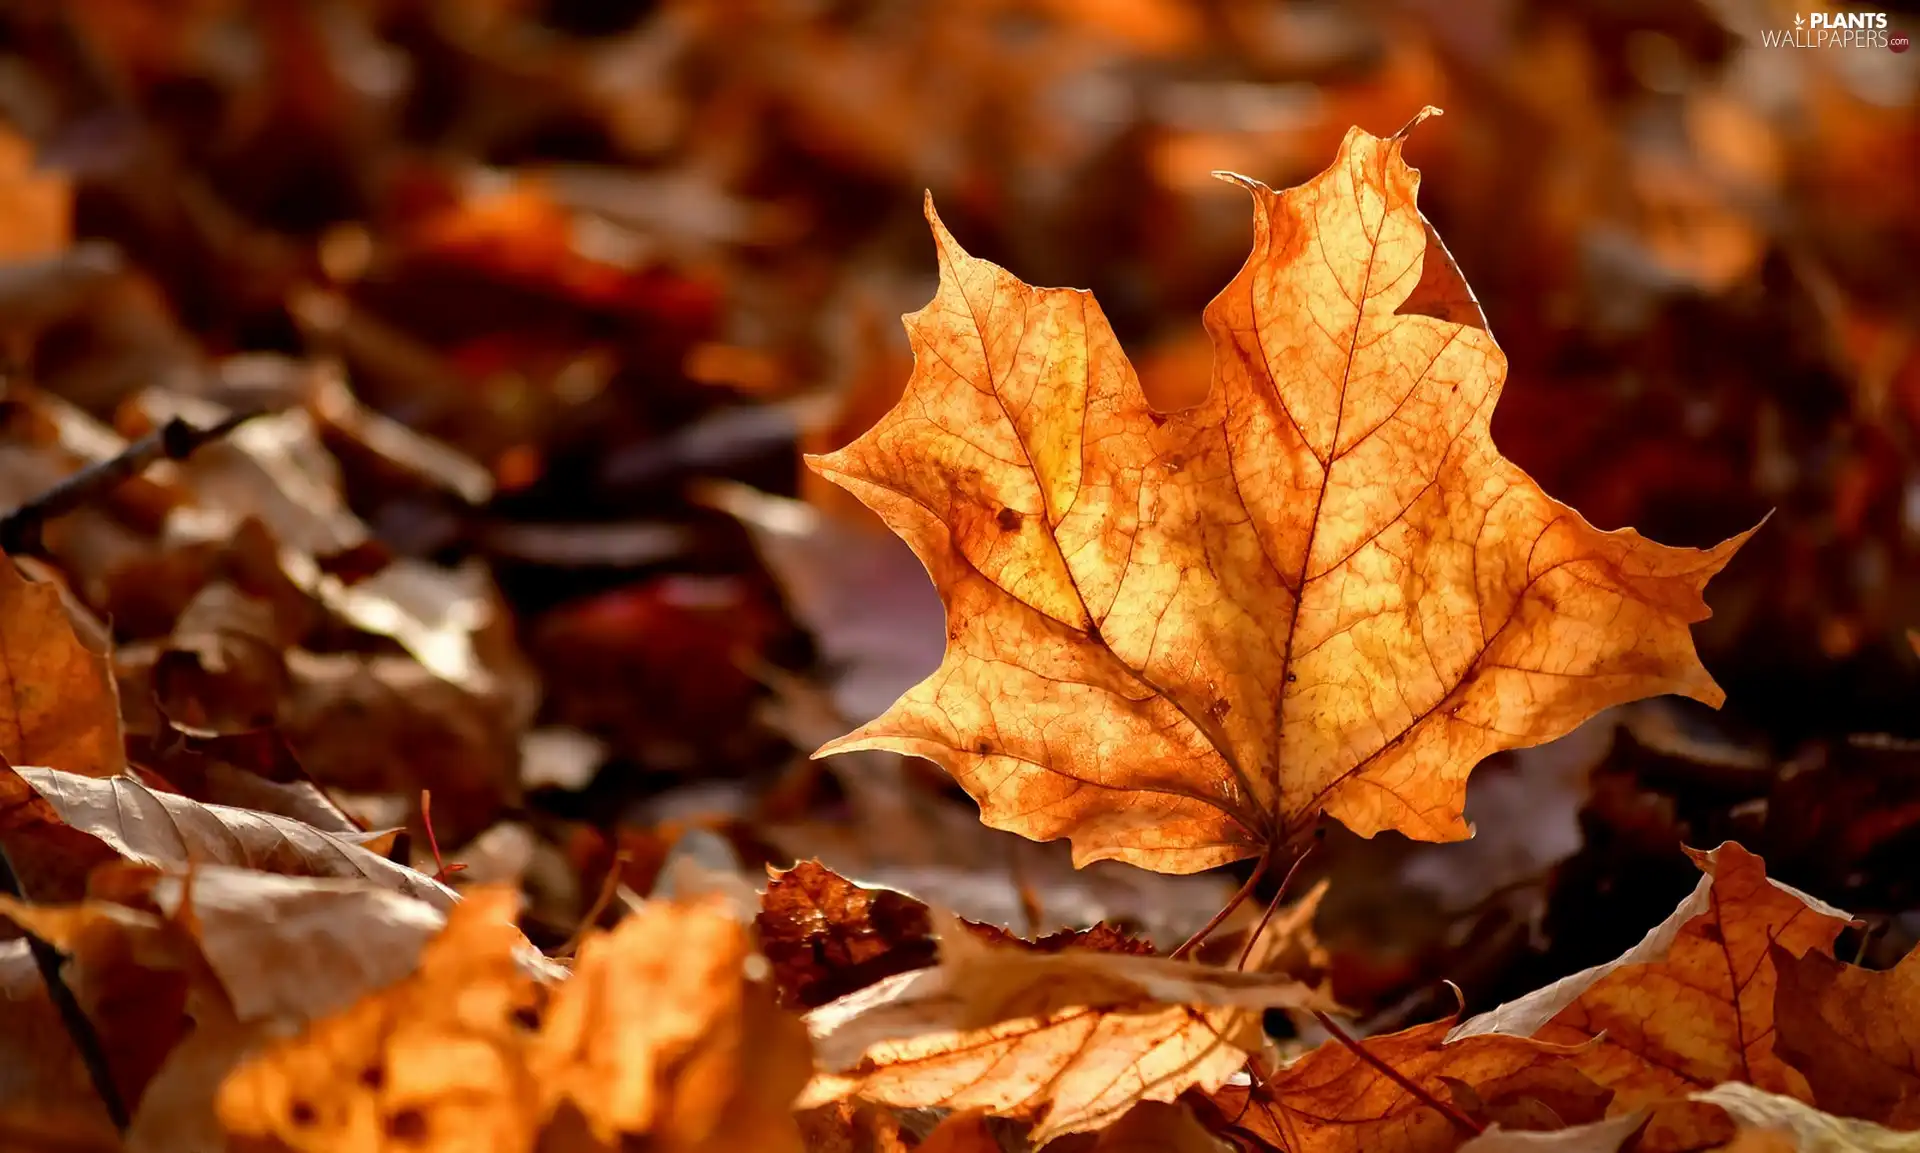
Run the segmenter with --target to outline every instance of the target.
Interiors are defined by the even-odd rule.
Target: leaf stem
[[[1324,1011],[1315,1010],[1314,1016],[1339,1042],[1366,1063],[1416,1099],[1439,1113],[1464,1134],[1470,1137],[1482,1135],[1483,1127],[1452,1106],[1442,1101],[1387,1064],[1376,1055],[1368,1051]]]
[[[124,1135],[130,1125],[130,1114],[113,1079],[100,1036],[60,972],[64,958],[54,945],[22,926],[21,930],[49,996],[86,1069],[93,1088],[113,1125]],[[5,846],[0,845],[0,890],[23,901],[29,900]]]
[[[1273,895],[1255,928],[1249,936],[1236,965],[1236,969],[1243,970],[1275,911],[1290,888],[1292,882],[1300,867],[1320,842],[1316,840],[1296,858]]]
[[[1259,859],[1253,871],[1242,886],[1216,914],[1192,936],[1170,954],[1169,959],[1178,960],[1184,958],[1206,940],[1251,893],[1258,882],[1270,868],[1275,856],[1275,846],[1270,842]]]

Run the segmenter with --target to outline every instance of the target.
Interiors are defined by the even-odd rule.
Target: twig
[[[160,459],[184,460],[203,445],[218,439],[267,410],[253,409],[231,414],[205,429],[176,417],[132,443],[115,456],[90,465],[66,477],[35,498],[0,518],[0,550],[10,554],[39,551],[41,530],[48,521],[71,512],[135,476]]]
[[[110,1071],[103,1044],[96,1030],[62,975],[63,956],[54,945],[22,926],[21,930],[49,996],[86,1068],[90,1081],[109,1118],[119,1132],[125,1133],[130,1123],[130,1115]],[[23,901],[28,899],[5,846],[0,846],[0,890]]]
[[[1325,1012],[1316,1010],[1314,1016],[1336,1039],[1368,1065],[1385,1076],[1410,1095],[1438,1112],[1464,1134],[1470,1137],[1482,1135],[1483,1127],[1452,1106],[1440,1100],[1368,1051]]]
[[[1207,939],[1248,896],[1272,864],[1276,848],[1270,843],[1259,859],[1253,871],[1242,886],[1216,914],[1191,937],[1170,954],[1170,959],[1178,960],[1189,954]]]
[[[433,879],[444,884],[455,873],[464,870],[466,866],[460,862],[450,866],[444,862],[432,823],[430,804],[430,790],[422,789],[420,803],[421,819],[431,853],[436,865],[436,872]]]
[[[593,929],[621,886],[625,866],[632,861],[632,854],[624,849],[619,851],[593,902],[567,941],[558,949],[551,954],[558,957],[572,957],[589,932]]]

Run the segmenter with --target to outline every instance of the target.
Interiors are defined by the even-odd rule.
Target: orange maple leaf
[[[1506,365],[1458,269],[1415,205],[1418,176],[1400,158],[1405,131],[1383,140],[1355,128],[1326,172],[1283,194],[1240,176],[1255,206],[1253,256],[1204,314],[1216,350],[1211,395],[1189,410],[1154,412],[1097,304],[1082,291],[1034,288],[960,248],[927,204],[941,263],[937,296],[906,321],[917,364],[900,403],[854,444],[808,463],[873,508],[925,563],[947,606],[948,645],[942,666],[877,719],[818,752],[886,748],[938,761],[980,802],[984,822],[1039,840],[1070,837],[1078,864],[1111,857],[1165,872],[1192,872],[1274,850],[1328,812],[1364,836],[1391,828],[1428,841],[1462,838],[1466,775],[1489,753],[1554,739],[1606,706],[1670,691],[1716,705],[1724,696],[1695,656],[1687,625],[1708,615],[1701,593],[1746,537],[1704,551],[1659,546],[1629,529],[1599,532],[1497,453],[1488,429]]]

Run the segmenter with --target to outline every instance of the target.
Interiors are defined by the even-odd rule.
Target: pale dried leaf
[[[803,1101],[811,1105],[851,1095],[896,1106],[970,1108],[1036,1121],[1034,1141],[1106,1126],[1142,1100],[1170,1101],[1188,1087],[1216,1088],[1264,1044],[1259,1013],[1266,1008],[1333,1009],[1326,995],[1287,978],[1114,953],[1068,952],[1045,954],[988,946],[951,924],[942,935],[943,962],[936,968],[896,975],[808,1014],[820,1070]]]
[[[128,860],[159,866],[220,864],[300,876],[361,878],[445,910],[456,900],[452,890],[429,877],[379,856],[342,834],[324,832],[289,818],[219,805],[204,804],[173,794],[156,792],[128,777],[96,779],[44,768],[3,769],[24,779],[69,828],[91,835]]]

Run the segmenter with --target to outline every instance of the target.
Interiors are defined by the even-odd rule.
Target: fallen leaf
[[[540,1120],[542,1094],[524,1056],[547,994],[515,961],[512,913],[519,899],[509,890],[477,890],[451,909],[445,928],[423,948],[418,969],[409,977],[312,1024],[300,1035],[268,1046],[235,1069],[219,1087],[216,1112],[227,1132],[240,1139],[275,1140],[300,1153],[372,1153],[402,1141],[426,1148],[459,1148],[462,1135],[486,1134],[488,1153],[531,1153]]]
[[[1830,952],[1833,940],[1850,921],[1847,914],[1765,876],[1764,861],[1730,841],[1711,852],[1688,851],[1705,876],[1675,912],[1620,958],[1575,974],[1460,1025],[1452,1038],[1509,1033],[1572,1046],[1594,1042],[1575,1062],[1596,1082],[1616,1092],[1615,1109],[1633,1109],[1733,1080],[1801,1097],[1809,1095],[1805,1080],[1774,1052],[1774,1007],[1777,978],[1769,947],[1794,955]]]
[[[871,506],[924,562],[947,606],[948,648],[941,668],[881,717],[819,750],[889,749],[938,761],[981,803],[984,822],[1036,839],[1071,838],[1077,863],[1112,858],[1166,872],[1193,872],[1265,852],[1305,831],[1324,810],[1364,836],[1391,829],[1425,840],[1461,839],[1466,775],[1491,752],[1553,740],[1604,707],[1669,691],[1718,705],[1723,695],[1696,658],[1687,626],[1707,616],[1701,590],[1747,537],[1704,551],[1658,546],[1631,530],[1599,532],[1496,453],[1487,428],[1506,364],[1457,268],[1415,206],[1417,176],[1399,157],[1405,133],[1382,140],[1355,128],[1326,172],[1285,194],[1239,177],[1255,200],[1255,253],[1205,313],[1216,351],[1214,390],[1196,409],[1154,413],[1099,309],[1084,292],[1035,289],[962,251],[928,206],[942,269],[935,301],[907,319],[917,365],[900,404],[852,446],[808,462]]]
[[[386,794],[403,798],[416,833],[422,832],[417,806],[421,790],[431,792],[434,832],[443,848],[458,847],[498,820],[503,808],[519,799],[519,717],[496,698],[476,694],[434,674],[415,660],[397,654],[313,653],[295,649],[287,655],[292,689],[282,702],[277,724],[297,759],[317,783],[351,793]]]
[[[804,1146],[811,1153],[907,1153],[908,1147],[899,1122],[889,1109],[858,1102],[839,1101],[799,1112],[796,1116]],[[916,1148],[924,1151],[928,1145],[924,1141]]]
[[[734,919],[724,898],[712,898],[685,903],[651,900],[608,933],[591,937],[581,947],[572,977],[556,990],[531,1061],[544,1093],[579,1110],[596,1141],[615,1144],[638,1139],[663,1153],[721,1153],[745,1149],[798,1153],[802,1147],[791,1110],[812,1069],[806,1029],[775,1006],[770,990],[753,974],[765,971],[745,926]]]
[[[1775,1052],[1807,1079],[1812,1102],[1826,1112],[1867,1120],[1901,1130],[1920,1129],[1920,948],[1910,952],[1892,970],[1874,971],[1848,965],[1815,950],[1798,957],[1776,945],[1770,959],[1778,980],[1774,1003]]]
[[[0,766],[0,833],[10,847],[26,838],[40,851],[56,836],[61,853],[85,856],[94,865],[114,854],[131,861],[160,866],[221,864],[300,876],[361,878],[446,910],[456,899],[451,889],[424,875],[388,860],[344,834],[324,832],[301,822],[267,813],[197,802],[178,795],[157,792],[128,777],[91,778],[44,768]],[[74,840],[68,832],[78,832],[110,851],[106,854]],[[67,831],[46,828],[50,820]],[[359,834],[364,841],[384,834]]]
[[[272,1138],[300,1151],[384,1150],[395,1147],[482,1148],[491,1153],[605,1147],[639,1140],[668,1153],[800,1149],[789,1105],[805,1081],[808,1065],[805,1031],[773,1006],[769,992],[751,979],[754,966],[746,929],[717,903],[650,903],[610,933],[592,935],[583,944],[572,976],[548,990],[519,958],[524,942],[510,920],[517,898],[509,889],[479,889],[450,913],[445,928],[423,948],[418,970],[404,980],[312,1024],[302,1035],[268,1046],[232,1073],[220,1090],[218,1113],[230,1133],[241,1138]]]
[[[1334,1153],[1348,1150],[1387,1153],[1439,1153],[1454,1150],[1461,1138],[1452,1121],[1338,1041],[1329,1040],[1253,1085],[1231,1085],[1213,1094],[1213,1104],[1229,1125],[1293,1153]],[[1567,1059],[1569,1050],[1522,1037],[1497,1035],[1448,1040],[1452,1020],[1427,1023],[1403,1031],[1357,1042],[1377,1061],[1419,1087],[1433,1100],[1447,1101],[1450,1082],[1476,1086],[1512,1078],[1542,1064]]]
[[[1092,1153],[1231,1153],[1231,1147],[1207,1130],[1186,1107],[1177,1103],[1170,1104],[1154,1101],[1142,1101],[1111,1126],[1101,1131],[1090,1145]],[[1049,1147],[1049,1153],[1069,1153],[1068,1149],[1058,1148],[1064,1141]]]
[[[1268,1008],[1333,1009],[1327,996],[1290,978],[1207,967],[1155,958],[1080,951],[1042,953],[985,944],[951,923],[942,934],[942,963],[936,968],[901,974],[815,1010],[807,1016],[820,1070],[801,1101],[809,1106],[850,1096],[900,1107],[979,1108],[995,1115],[1034,1120],[1033,1141],[1041,1143],[1067,1133],[1104,1128],[1141,1100],[1169,1101],[1188,1088],[1215,1089],[1265,1044],[1260,1011]]]
[[[11,559],[0,555],[0,756],[13,763],[44,764],[87,776],[109,776],[126,768],[117,694],[108,654],[87,647],[76,634],[55,584],[24,580]]]
[[[935,964],[938,950],[927,905],[892,889],[860,887],[814,861],[801,861],[790,870],[771,871],[755,923],[761,948],[771,966],[780,1004],[798,1010],[814,1008],[887,977]]]
[[[65,174],[35,167],[32,145],[11,128],[0,129],[0,218],[7,222],[0,230],[0,261],[10,262],[53,256],[66,249],[71,241],[72,193],[70,180]]]
[[[1507,1130],[1496,1126],[1460,1146],[1459,1153],[1616,1153],[1645,1126],[1645,1114],[1638,1112],[1552,1131]]]
[[[1795,1098],[1771,1093],[1740,1083],[1730,1083],[1693,1094],[1691,1099],[1722,1108],[1740,1124],[1743,1130],[1783,1135],[1791,1138],[1791,1148],[1802,1153],[1920,1153],[1920,1133],[1893,1131],[1867,1121],[1830,1116]]]

